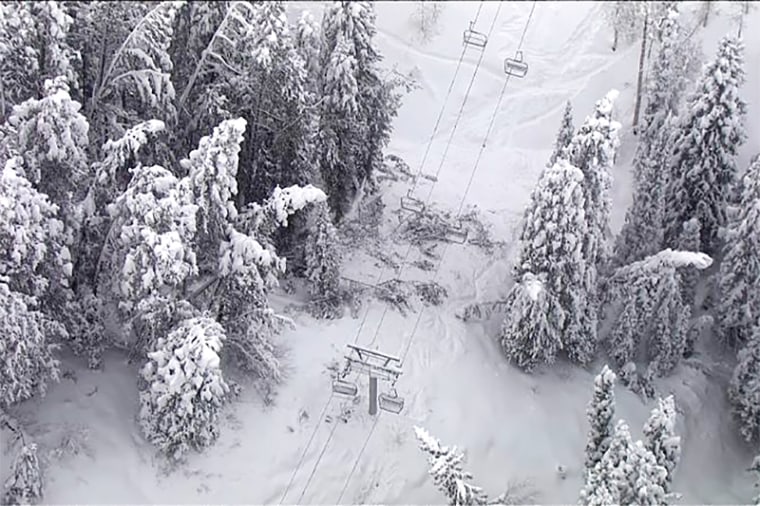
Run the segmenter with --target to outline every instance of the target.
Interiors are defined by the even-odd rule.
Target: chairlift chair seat
[[[486,47],[487,42],[488,38],[486,34],[474,30],[474,22],[470,21],[469,28],[463,32],[463,41],[464,45],[476,47],[482,49]]]
[[[333,380],[332,390],[337,394],[353,398],[358,394],[358,386],[354,383],[339,379]]]
[[[399,414],[403,410],[404,404],[404,399],[398,396],[394,389],[392,394],[386,393],[382,393],[378,395],[378,407],[383,410],[395,414]]]
[[[460,222],[457,226],[450,226],[446,228],[445,235],[445,239],[451,242],[459,244],[465,244],[467,241],[469,235],[469,231],[465,228],[464,228]]]
[[[520,78],[526,77],[528,70],[528,64],[524,60],[522,51],[517,51],[517,52],[514,58],[506,58],[504,61],[504,72],[509,76]]]
[[[402,209],[417,214],[421,213],[424,209],[425,205],[422,201],[408,194],[406,196],[402,196],[400,204]]]

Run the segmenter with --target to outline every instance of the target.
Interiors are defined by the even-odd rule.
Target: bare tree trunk
[[[706,0],[705,3],[705,11],[703,21],[703,27],[707,27],[709,15],[710,13],[712,0]]]
[[[615,10],[613,26],[613,33],[614,31],[613,40],[612,51],[615,52],[617,48],[619,36],[618,23],[618,18],[620,14],[620,2],[616,2],[616,6]]]
[[[647,13],[644,18],[643,31],[639,63],[636,98],[634,110],[633,127],[634,134],[636,135],[639,118],[641,102],[644,70],[644,65],[645,61],[649,19],[649,14]]]

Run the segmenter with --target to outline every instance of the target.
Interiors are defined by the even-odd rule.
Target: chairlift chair
[[[395,388],[391,388],[391,393],[380,393],[378,396],[378,407],[383,410],[395,414],[399,414],[403,410],[404,404],[404,399],[398,396]]]
[[[464,45],[476,47],[482,49],[486,47],[487,41],[487,35],[481,32],[474,30],[474,21],[470,21],[469,28],[463,32],[463,41]]]
[[[528,64],[524,60],[522,51],[517,51],[514,58],[506,58],[504,61],[504,72],[509,76],[520,78],[524,78],[528,71]]]
[[[451,242],[458,244],[465,244],[468,238],[469,232],[466,228],[464,228],[460,222],[456,225],[446,227],[445,235],[445,239]]]
[[[438,181],[438,177],[434,174],[421,174],[421,177],[428,180],[433,182],[437,182]]]
[[[358,386],[354,383],[345,380],[339,379],[335,379],[332,385],[332,389],[334,393],[347,397],[352,398],[356,397],[358,393]]]
[[[401,209],[412,212],[416,214],[420,214],[424,210],[425,204],[420,200],[414,197],[413,198],[409,192],[407,195],[401,197]]]

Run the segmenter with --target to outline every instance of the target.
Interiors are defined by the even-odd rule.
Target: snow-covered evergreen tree
[[[588,262],[599,267],[606,261],[608,253],[608,241],[610,237],[609,222],[611,203],[610,191],[612,180],[611,171],[619,144],[618,135],[620,124],[612,119],[613,105],[618,95],[617,90],[611,90],[605,97],[596,103],[594,114],[587,117],[583,125],[577,129],[567,150],[570,162],[583,173],[583,184],[585,200],[584,208],[588,229],[583,238],[583,253]],[[590,268],[587,272],[587,287],[595,296],[596,282],[596,272]]]
[[[35,299],[11,290],[7,283],[0,278],[0,334],[2,338],[0,342],[0,410],[38,394],[44,394],[49,381],[57,381],[59,377],[59,362],[52,356],[56,346],[49,341],[55,337],[62,337],[66,334],[62,327],[49,319],[37,309]]]
[[[603,456],[587,474],[585,486],[581,492],[580,503],[586,506],[600,506],[614,504],[623,506],[642,505],[667,505],[669,498],[663,486],[667,477],[667,470],[658,463],[655,457],[640,440],[633,443],[627,423],[620,419],[616,424],[609,446]]]
[[[35,504],[43,497],[43,487],[39,459],[37,455],[37,446],[35,442],[23,445],[12,464],[10,474],[4,483],[3,498],[2,503],[10,505],[21,504]]]
[[[613,419],[615,411],[615,401],[614,388],[616,380],[616,375],[606,364],[600,373],[596,377],[594,383],[594,393],[587,409],[587,416],[590,426],[586,448],[585,467],[586,473],[590,473],[601,460],[610,445],[613,432]]]
[[[611,47],[612,51],[616,51],[621,40],[627,45],[631,43],[639,34],[644,17],[646,6],[646,2],[638,1],[617,1],[605,3],[602,12],[607,22],[613,29],[613,42]]]
[[[734,371],[728,391],[728,395],[734,415],[738,422],[741,434],[749,442],[754,442],[760,440],[760,403],[758,399],[760,395],[760,321],[755,326],[745,345],[738,353],[738,363]]]
[[[196,229],[196,215],[199,207],[193,203],[193,194],[187,179],[180,181],[167,170],[160,166],[146,167],[139,166],[133,169],[133,177],[126,191],[108,208],[113,222],[107,242],[114,242],[113,254],[104,259],[99,271],[108,274],[102,280],[105,284],[103,293],[108,294],[117,305],[124,322],[130,322],[139,313],[138,304],[149,297],[163,297],[178,293],[187,279],[197,273],[196,255],[193,246]]]
[[[62,207],[65,214],[69,215],[73,211],[71,207],[76,195],[87,182],[88,171],[87,154],[89,125],[86,118],[80,113],[81,105],[72,99],[69,93],[69,87],[64,76],[45,81],[45,96],[41,99],[30,99],[15,107],[8,121],[17,129],[17,148],[23,157],[26,175],[38,190],[48,195],[52,201]]]
[[[646,359],[655,365],[655,371],[662,376],[673,369],[683,355],[689,329],[690,308],[682,301],[679,269],[704,269],[712,265],[712,258],[701,253],[668,250],[616,270],[609,279],[608,301],[618,312],[612,315],[613,325],[608,338],[609,353],[619,367],[623,367],[628,362]],[[639,357],[637,351],[644,349],[647,357]]]
[[[306,71],[309,78],[307,84],[309,91],[316,94],[318,91],[318,77],[321,71],[320,66],[321,42],[321,27],[309,11],[303,11],[297,23],[295,33],[295,45],[305,64]]]
[[[463,470],[464,455],[458,452],[456,447],[450,448],[441,445],[439,440],[430,435],[425,429],[414,426],[420,449],[428,454],[428,460],[430,467],[429,473],[433,478],[435,484],[447,498],[450,505],[477,505],[488,504],[487,496],[480,487],[474,486],[470,482],[474,476]]]
[[[309,227],[311,232],[306,247],[306,277],[310,284],[310,292],[315,301],[315,308],[319,317],[326,318],[333,318],[341,315],[340,273],[340,266],[341,260],[338,248],[337,233],[331,221],[329,210],[326,204],[320,204],[313,207],[313,222]]]
[[[588,472],[586,476],[585,487],[581,490],[580,503],[586,506],[599,506],[611,504],[624,505],[633,503],[634,493],[633,487],[636,474],[636,454],[628,426],[623,420],[619,420],[615,425],[613,430],[609,437],[607,447],[600,458]]]
[[[107,138],[119,138],[130,125],[156,117],[172,125],[176,119],[175,92],[171,78],[172,62],[168,52],[173,37],[174,21],[182,2],[164,1],[139,6],[91,5],[81,6],[76,19],[83,24],[77,28],[88,35],[82,52],[92,56],[94,61],[87,64],[91,80],[87,85],[91,90],[85,109],[93,130],[91,137],[97,147],[102,146]],[[106,24],[112,27],[112,31],[101,29]],[[90,64],[98,66],[94,69],[89,69]]]
[[[0,123],[4,120],[11,106],[44,94],[44,81],[62,75],[76,88],[76,69],[80,56],[67,41],[73,20],[67,13],[63,2],[51,1],[40,2],[7,2],[0,5],[0,60],[3,64],[0,74]]]
[[[529,372],[540,363],[549,364],[553,363],[557,354],[562,348],[562,332],[564,321],[564,312],[555,295],[546,289],[544,280],[527,271],[518,283],[514,284],[507,298],[508,313],[503,322],[499,339],[507,358],[521,368]]]
[[[354,199],[371,179],[374,170],[383,163],[383,149],[388,142],[394,116],[399,105],[393,82],[381,79],[378,65],[381,59],[372,40],[376,32],[374,8],[370,2],[339,1],[327,7],[322,21],[321,94],[323,101],[318,141],[319,164],[332,209],[338,221],[347,213]]]
[[[283,189],[277,187],[270,198],[262,205],[253,203],[238,217],[237,226],[246,233],[239,232],[232,226],[228,227],[227,239],[222,242],[217,273],[220,283],[219,319],[227,331],[230,354],[240,367],[255,374],[267,384],[277,383],[280,378],[280,369],[272,343],[272,337],[291,321],[277,314],[268,306],[266,297],[269,289],[277,283],[277,275],[285,270],[285,259],[279,257],[272,242],[272,235],[277,228],[288,225],[288,218],[308,205],[326,201],[327,197],[322,191],[309,185],[302,187],[294,186]]]
[[[572,140],[574,133],[572,106],[571,102],[568,99],[563,115],[562,122],[555,141],[554,149],[547,165],[548,167],[553,166],[559,157],[566,157],[566,151]]]
[[[670,493],[675,470],[680,460],[681,450],[681,444],[680,437],[675,435],[676,412],[674,399],[672,395],[662,399],[658,399],[658,405],[653,409],[649,418],[645,424],[643,430],[645,448],[654,455],[657,463],[666,469],[667,475],[665,482],[664,493]]]
[[[678,240],[677,246],[680,251],[691,251],[698,252],[700,247],[700,223],[695,217],[683,223],[684,224]],[[695,301],[697,283],[699,279],[699,274],[698,270],[691,267],[684,267],[680,272],[682,291],[682,299],[684,303],[689,306],[693,305]]]
[[[224,330],[219,323],[207,317],[199,317],[183,321],[164,338],[158,339],[148,356],[149,360],[140,372],[147,385],[140,394],[140,424],[147,439],[171,459],[175,461],[181,460],[189,450],[201,450],[214,442],[219,434],[219,413],[229,391],[221,372],[219,354],[226,338]]]
[[[596,321],[590,322],[586,321],[588,314],[585,307],[587,298],[584,283],[587,270],[595,268],[585,261],[582,250],[587,224],[584,212],[583,173],[561,157],[554,166],[545,170],[531,196],[531,202],[525,211],[520,238],[520,248],[514,271],[514,279],[520,279],[528,272],[546,276],[545,289],[551,296],[556,298],[564,316],[556,314],[549,317],[553,324],[563,321],[562,334],[551,337],[551,341],[563,343],[563,347],[572,359],[582,363],[588,362],[592,356],[595,348],[595,333],[589,336],[585,330],[596,327]],[[528,347],[518,354],[528,357],[534,345],[530,338],[521,337],[522,344]],[[509,310],[511,317],[523,318],[520,312],[513,313]],[[516,291],[514,296],[515,304],[520,298]],[[513,320],[507,327],[516,324],[517,320]],[[511,353],[518,353],[514,348]]]
[[[665,198],[668,208],[665,214],[665,244],[672,247],[676,244],[683,222],[695,217],[699,220],[701,229],[700,250],[714,254],[719,248],[719,229],[726,224],[726,205],[732,192],[737,173],[735,159],[738,148],[746,138],[743,126],[747,105],[740,95],[739,89],[744,82],[743,43],[731,37],[726,37],[721,41],[715,60],[706,66],[694,92],[688,101],[687,110],[681,121],[673,141],[673,153]]]
[[[669,483],[669,474],[665,466],[660,463],[654,454],[640,441],[636,441],[634,445],[634,449],[636,456],[636,477],[633,483],[634,497],[632,504],[639,506],[660,506],[669,504],[671,497],[668,493]]]
[[[725,253],[720,268],[720,301],[717,313],[720,332],[725,342],[736,345],[745,342],[748,338],[756,321],[760,315],[760,293],[757,288],[760,283],[760,156],[757,156],[743,178],[741,197],[736,216],[731,219],[725,238]]]
[[[71,256],[65,243],[64,224],[58,218],[58,206],[50,202],[46,195],[35,190],[30,182],[24,175],[25,171],[23,160],[17,157],[7,161],[0,177],[0,247],[3,252],[0,256],[0,276],[5,277],[11,289],[33,296],[42,297],[57,292],[58,287],[67,287],[72,270]]]
[[[681,33],[677,5],[672,2],[660,26],[660,44],[648,77],[645,97],[646,101],[637,148],[633,162],[634,184],[633,202],[626,213],[625,222],[615,245],[615,264],[619,266],[640,260],[663,249],[663,233],[662,222],[664,209],[663,194],[669,172],[665,168],[668,163],[669,140],[672,136],[683,93],[689,82],[689,69],[692,64],[691,46]]]
[[[226,233],[227,224],[234,221],[237,215],[234,199],[238,192],[236,176],[238,168],[240,147],[246,127],[246,121],[241,118],[225,121],[213,129],[212,135],[204,137],[200,140],[198,148],[190,153],[188,158],[179,162],[188,172],[189,185],[193,193],[193,203],[198,207],[197,224],[198,233],[196,240],[201,264],[215,263],[221,243]]]

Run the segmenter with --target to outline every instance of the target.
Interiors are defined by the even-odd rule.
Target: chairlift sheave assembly
[[[470,21],[468,29],[464,30],[463,35],[463,44],[466,46],[470,46],[475,47],[483,50],[486,46],[488,39],[487,35],[474,29],[474,21]]]
[[[504,61],[504,71],[506,75],[518,78],[522,78],[526,76],[528,71],[528,64],[524,61],[523,52],[521,51],[517,51],[514,58],[506,58]]]

